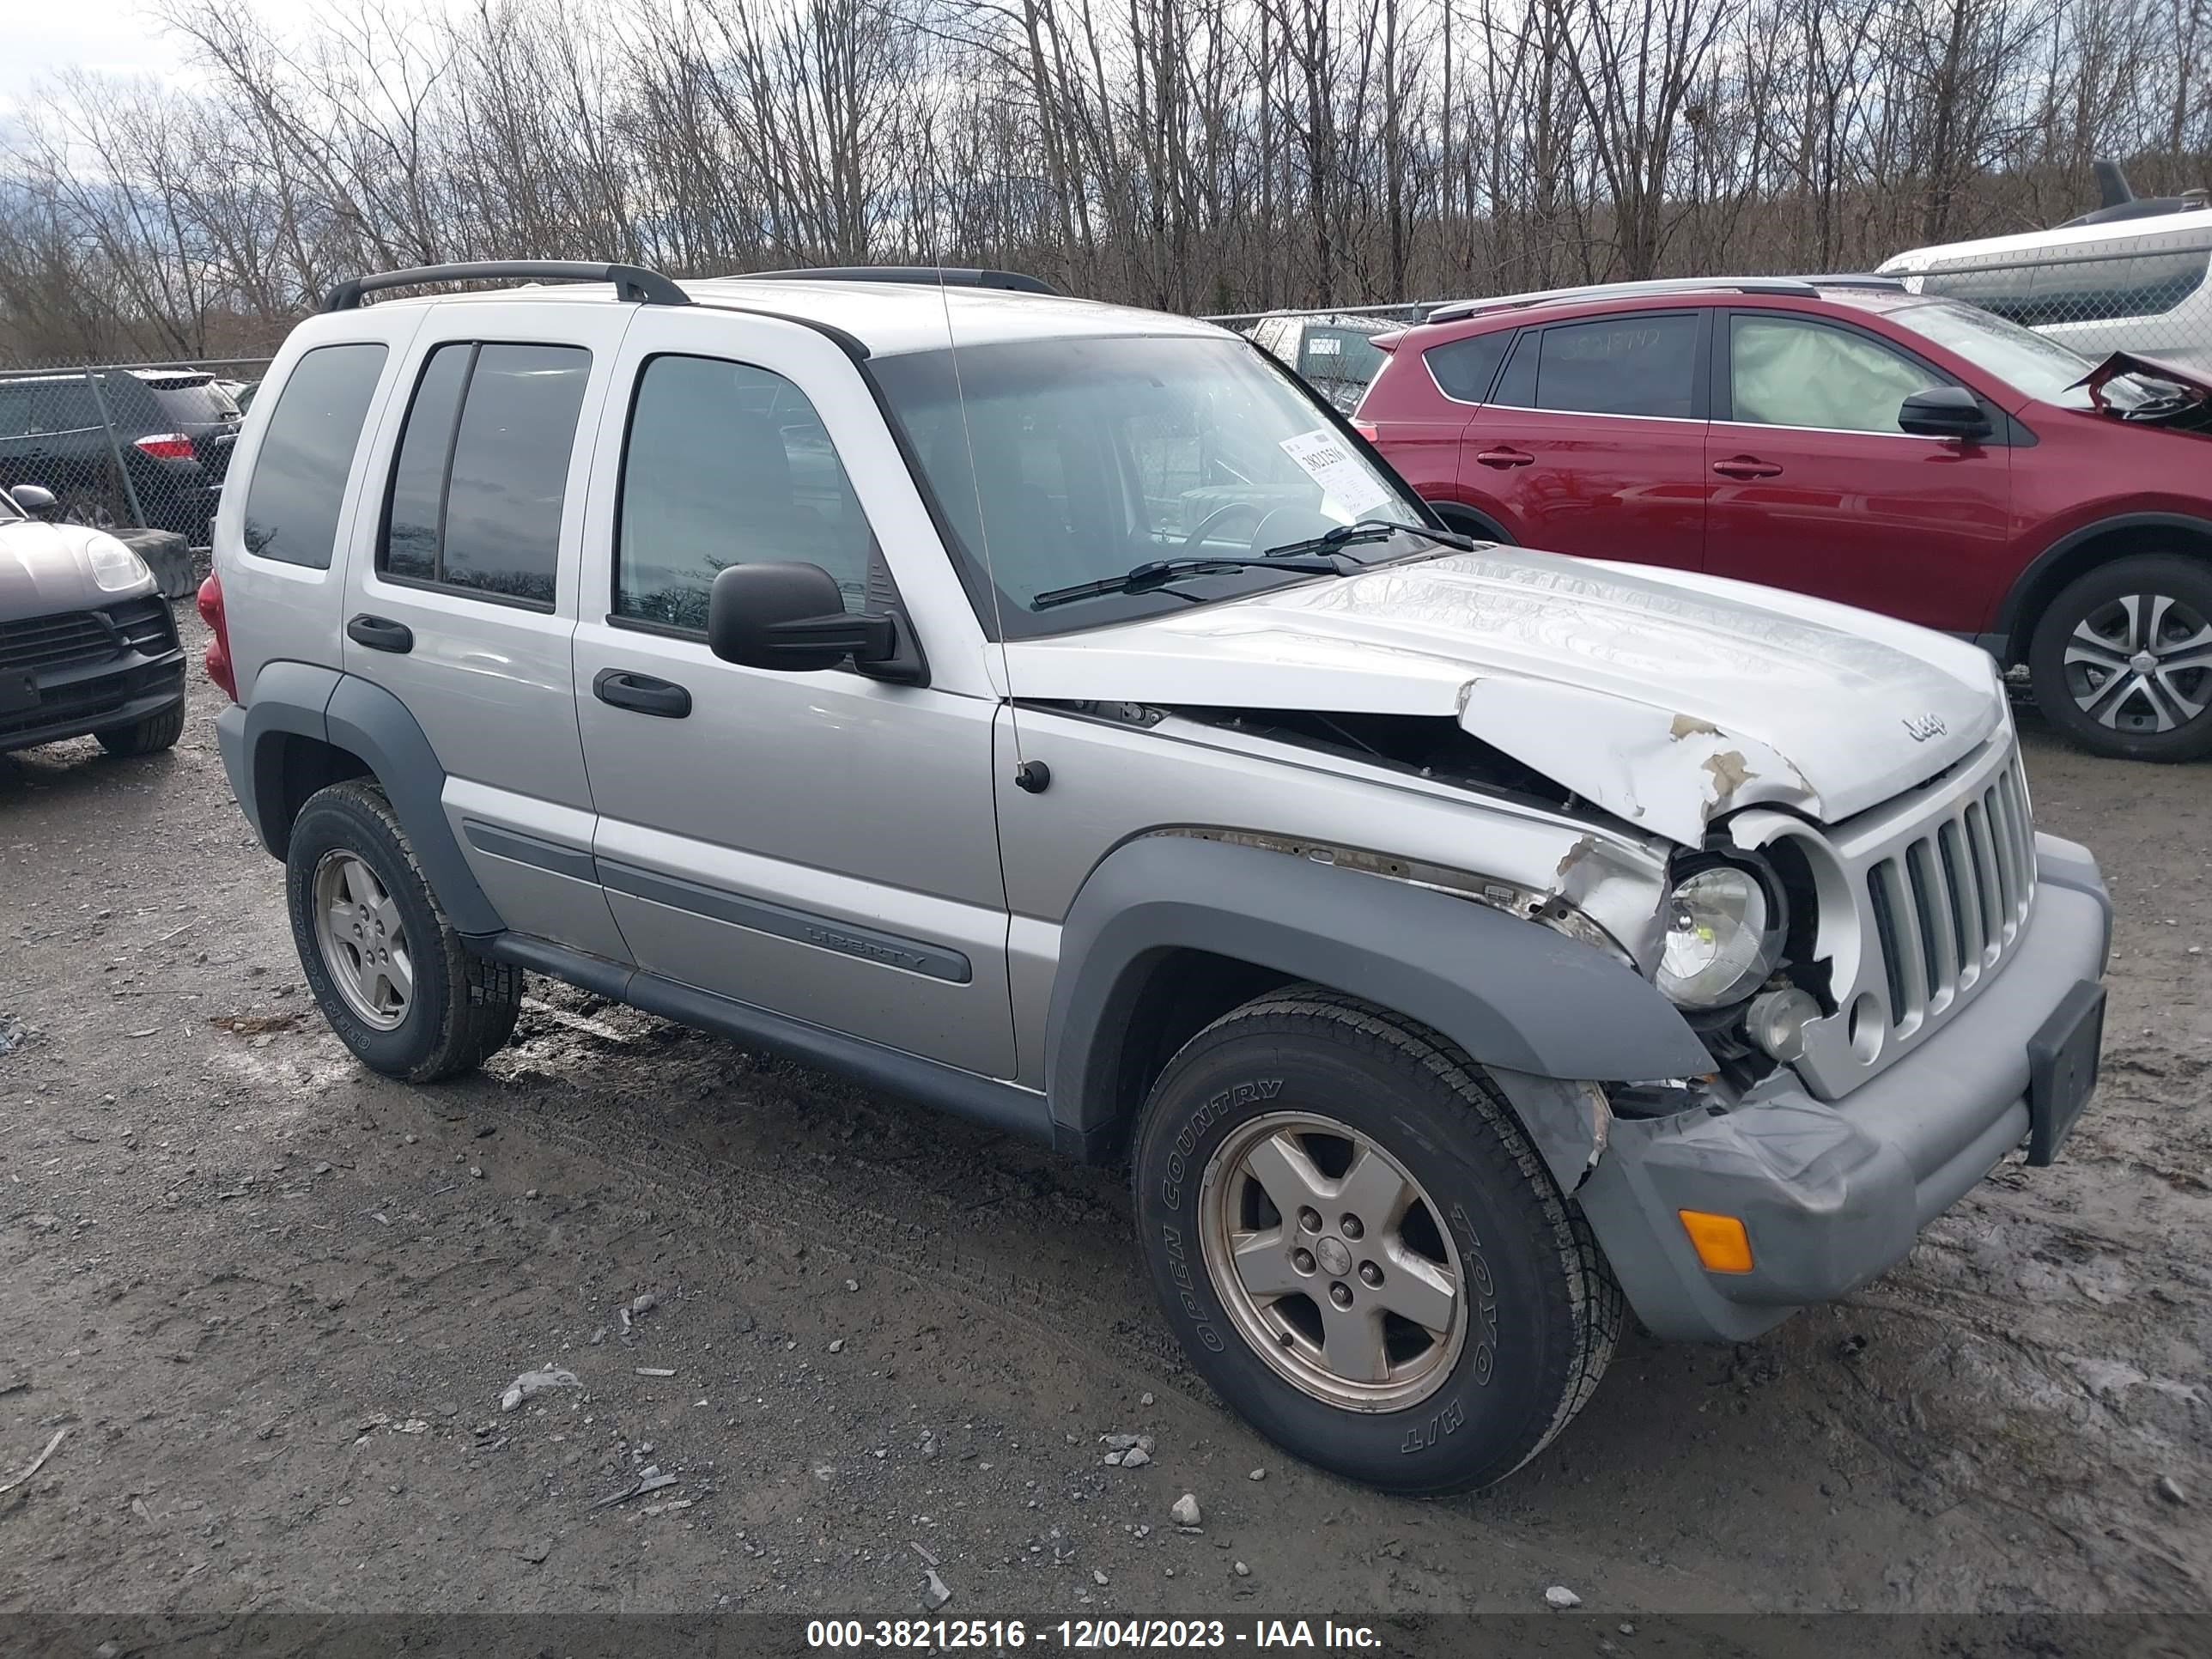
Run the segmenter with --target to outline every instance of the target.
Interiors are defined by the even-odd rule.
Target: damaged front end
[[[2198,373],[2166,362],[2124,351],[2115,351],[2074,386],[2086,392],[2097,411],[2133,424],[2160,426],[2185,431],[2212,433],[2212,382]]]

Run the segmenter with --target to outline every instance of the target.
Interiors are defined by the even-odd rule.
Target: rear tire
[[[2182,555],[2154,554],[2121,558],[2082,574],[2058,594],[2039,619],[2032,639],[2027,665],[2037,704],[2053,727],[2081,747],[2101,756],[2160,763],[2185,762],[2212,753],[2212,564]]]
[[[1196,1370],[1255,1428],[1294,1455],[1342,1475],[1401,1494],[1437,1494],[1486,1486],[1506,1477],[1551,1441],[1589,1400],[1609,1359],[1623,1320],[1623,1298],[1578,1209],[1563,1195],[1516,1119],[1468,1058],[1424,1028],[1322,988],[1297,985],[1236,1009],[1194,1037],[1165,1067],[1145,1109],[1133,1154],[1137,1223],[1160,1304]]]
[[[185,704],[181,696],[175,706],[127,726],[102,730],[94,734],[100,744],[112,755],[128,757],[146,756],[171,748],[179,740],[185,720]]]
[[[294,824],[287,853],[287,898],[295,943],[310,988],[332,1029],[364,1064],[378,1073],[419,1084],[471,1071],[508,1042],[519,1013],[524,979],[520,969],[471,954],[444,915],[384,793],[368,780],[354,779],[327,787],[310,798]]]

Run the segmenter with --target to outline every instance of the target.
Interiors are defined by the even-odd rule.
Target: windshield
[[[0,488],[0,522],[5,522],[26,516],[20,511],[7,490]]]
[[[1987,373],[2037,400],[2070,408],[2092,408],[2088,392],[2074,386],[2093,369],[2093,361],[2047,337],[1996,315],[1953,301],[1936,300],[1894,312],[1895,319],[1935,343],[1958,354]],[[2131,400],[2129,392],[2120,392],[2109,399],[2122,407]]]
[[[1012,639],[1164,612],[1313,576],[1261,568],[1202,574],[1150,592],[1103,594],[1064,608],[1035,606],[1036,597],[1170,557],[1263,554],[1362,518],[1419,526],[1423,513],[1395,478],[1370,464],[1308,396],[1246,342],[1224,338],[1093,337],[981,345],[879,358],[869,365],[938,503],[980,617]],[[1394,542],[1364,556],[1393,556]]]

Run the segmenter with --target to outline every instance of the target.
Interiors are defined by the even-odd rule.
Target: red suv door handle
[[[1711,470],[1717,474],[1741,480],[1771,477],[1779,475],[1784,470],[1779,465],[1764,462],[1750,456],[1739,456],[1714,463]]]
[[[1532,464],[1534,459],[1534,455],[1505,447],[1499,447],[1479,453],[1475,458],[1479,463],[1495,469],[1503,470]]]

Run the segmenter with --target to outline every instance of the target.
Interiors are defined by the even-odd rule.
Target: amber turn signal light
[[[1686,1209],[1678,1211],[1679,1218],[1703,1266],[1712,1272],[1739,1273],[1753,1271],[1753,1257],[1745,1226],[1737,1217]]]

